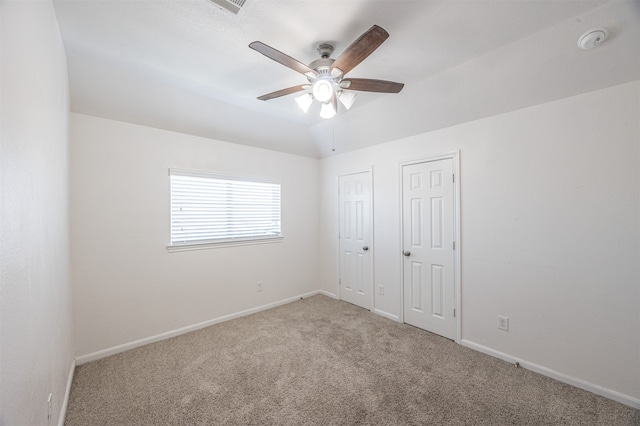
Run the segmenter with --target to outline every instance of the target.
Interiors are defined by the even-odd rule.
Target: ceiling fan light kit
[[[329,119],[334,117],[335,116],[337,112],[336,110],[331,103],[323,103],[321,107],[320,116],[321,117],[325,119]]]
[[[306,114],[313,102],[313,98],[308,92],[303,95],[295,98],[295,100],[298,105],[305,114]]]
[[[330,80],[326,77],[322,77],[314,82],[312,88],[313,97],[320,102],[325,103],[329,101],[333,92],[333,86]]]
[[[339,92],[338,97],[340,101],[345,107],[348,111],[350,109],[354,102],[357,95],[355,92],[343,90]]]
[[[338,108],[338,98],[347,110],[353,105],[356,95],[352,90],[385,93],[399,93],[405,84],[390,81],[367,79],[344,79],[345,75],[365,59],[390,36],[386,31],[377,25],[373,25],[369,30],[364,33],[357,39],[335,60],[330,58],[333,51],[333,46],[328,44],[321,44],[317,49],[321,57],[307,66],[293,58],[259,41],[252,42],[249,47],[261,53],[269,58],[306,76],[309,84],[295,86],[260,96],[258,100],[268,100],[306,90],[305,94],[295,99],[300,108],[306,113],[315,99],[321,103],[320,117],[328,119],[336,116]]]

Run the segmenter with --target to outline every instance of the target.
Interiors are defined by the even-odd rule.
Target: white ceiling
[[[394,0],[248,0],[238,16],[221,9],[207,0],[53,0],[68,59],[72,111],[226,141],[314,157],[332,156],[331,145],[340,153],[593,90],[640,79],[640,2],[633,0],[531,0],[406,1]],[[313,108],[306,116],[298,108],[292,95],[261,102],[255,97],[280,89],[307,82],[304,76],[269,59],[247,46],[257,39],[307,64],[318,58],[316,46],[327,41],[335,45],[334,58],[374,23],[388,30],[390,38],[350,73],[349,77],[383,79],[406,83],[400,94],[376,94],[359,92],[354,106],[330,120],[322,120]],[[584,51],[577,48],[577,38],[586,30],[603,25],[610,30],[609,39],[597,49]]]

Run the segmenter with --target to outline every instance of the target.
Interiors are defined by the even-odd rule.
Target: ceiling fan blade
[[[350,90],[387,93],[399,93],[405,84],[384,80],[366,79],[350,78],[344,80],[340,83],[341,87]]]
[[[345,75],[365,59],[386,40],[389,36],[388,32],[377,25],[373,25],[369,30],[364,33],[349,46],[335,61],[330,68],[332,70],[338,67]]]
[[[267,94],[261,96],[256,99],[261,100],[264,101],[291,94],[308,89],[311,85],[306,84],[302,85],[299,85],[283,89]]]
[[[309,74],[314,77],[318,75],[316,71],[310,68],[306,65],[291,57],[259,41],[255,41],[248,45],[251,48],[273,60],[302,74]]]

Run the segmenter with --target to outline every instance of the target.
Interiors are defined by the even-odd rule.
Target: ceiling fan
[[[352,43],[337,59],[329,58],[334,50],[331,44],[322,44],[317,48],[321,58],[314,61],[307,65],[259,41],[252,42],[249,47],[273,60],[306,76],[309,83],[294,86],[263,95],[257,98],[264,101],[303,91],[306,93],[295,100],[306,114],[314,99],[322,104],[320,116],[324,118],[331,118],[337,113],[338,99],[348,109],[352,106],[356,95],[353,91],[360,91],[386,93],[399,93],[405,84],[385,80],[346,78],[345,75],[363,61],[389,37],[388,32],[377,25],[373,26]]]

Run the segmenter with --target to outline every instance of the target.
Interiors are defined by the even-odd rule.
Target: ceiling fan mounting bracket
[[[334,48],[332,45],[324,43],[325,44],[320,44],[317,48],[317,50],[320,56],[324,59],[330,58],[330,57],[334,50]]]

